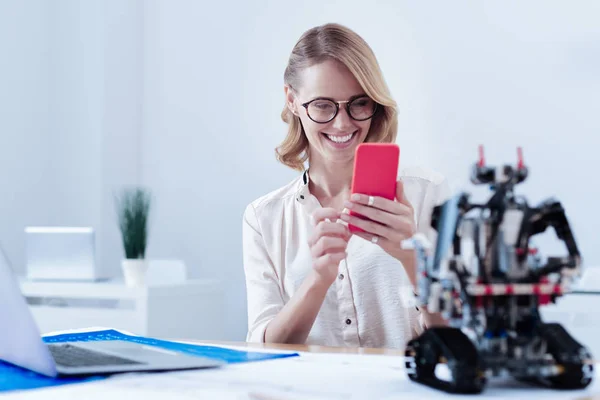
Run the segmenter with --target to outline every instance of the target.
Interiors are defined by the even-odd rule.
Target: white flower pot
[[[125,280],[125,284],[130,287],[144,286],[146,282],[146,274],[148,265],[146,259],[126,259],[122,261],[122,267]]]

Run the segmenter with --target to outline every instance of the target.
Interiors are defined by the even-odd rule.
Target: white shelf
[[[155,284],[144,287],[128,287],[121,281],[75,282],[20,280],[21,292],[27,299],[35,319],[42,333],[65,330],[86,328],[92,326],[101,326],[124,330],[140,335],[161,338],[169,338],[205,340],[220,340],[224,333],[224,294],[220,283],[215,280],[188,280],[175,283]]]
[[[189,280],[178,283],[169,283],[163,284],[157,283],[143,287],[127,287],[122,280],[116,280],[92,282],[39,281],[21,280],[20,283],[22,292],[26,295],[52,297],[103,298],[110,298],[133,299],[146,296],[171,296],[176,295],[181,296],[192,295],[200,291],[218,291],[218,281],[214,280]]]

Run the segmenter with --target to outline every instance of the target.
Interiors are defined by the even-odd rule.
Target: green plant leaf
[[[115,198],[115,204],[117,212],[119,229],[120,229],[125,255],[127,259],[144,259],[146,251],[148,234],[148,223],[151,204],[151,194],[147,189],[137,187],[123,189]]]

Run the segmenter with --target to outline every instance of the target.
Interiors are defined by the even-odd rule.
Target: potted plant
[[[137,187],[123,189],[116,197],[116,207],[120,232],[125,255],[125,259],[121,261],[126,285],[131,286],[140,286],[145,284],[145,279],[147,267],[146,252],[148,233],[148,227],[151,199],[151,195],[149,191],[143,188]]]

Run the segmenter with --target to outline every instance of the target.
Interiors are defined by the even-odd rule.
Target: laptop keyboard
[[[50,345],[48,346],[53,357],[57,365],[68,367],[91,367],[108,366],[129,365],[144,364],[133,360],[86,349],[68,344],[62,344],[60,345]]]

